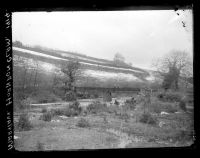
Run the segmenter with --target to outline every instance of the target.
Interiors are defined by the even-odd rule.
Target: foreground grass
[[[41,109],[38,111],[30,110],[37,116],[33,119],[31,119],[31,124],[33,128],[29,131],[16,131],[16,134],[22,138],[15,144],[18,144],[18,150],[57,150],[91,148],[106,148],[129,147],[136,147],[155,146],[159,147],[166,146],[187,146],[193,144],[192,134],[193,136],[193,115],[186,113],[175,113],[175,110],[169,110],[167,115],[162,115],[156,111],[152,110],[153,108],[158,107],[158,104],[152,108],[151,117],[156,118],[156,122],[152,124],[145,123],[140,121],[140,117],[144,112],[139,108],[130,109],[129,107],[121,108],[118,106],[110,106],[112,107],[101,106],[101,103],[98,103],[98,106],[91,105],[89,111],[82,111],[75,115],[74,111],[69,113],[65,106],[62,107],[66,110],[58,109],[54,111]],[[160,111],[167,109],[176,108],[176,105],[172,103],[164,103],[158,108],[162,108]],[[47,121],[39,118],[49,111],[52,113],[51,119]],[[79,111],[78,106],[76,106]]]

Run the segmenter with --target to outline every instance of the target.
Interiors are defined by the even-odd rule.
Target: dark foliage
[[[95,113],[108,111],[107,110],[107,105],[102,103],[98,101],[96,101],[92,103],[87,106],[87,111],[91,113]]]
[[[86,119],[82,118],[78,121],[77,126],[83,128],[90,127],[90,125],[88,121]]]
[[[31,129],[32,127],[32,126],[29,120],[28,114],[24,113],[20,115],[19,121],[16,127],[17,127],[18,130],[23,131],[21,130],[27,131]]]
[[[53,116],[53,113],[49,111],[48,111],[44,113],[43,114],[40,119],[44,120],[42,121],[46,121],[50,122]]]
[[[145,113],[141,115],[139,119],[140,122],[143,123],[154,125],[156,125],[157,121],[156,117],[154,117],[149,113]]]

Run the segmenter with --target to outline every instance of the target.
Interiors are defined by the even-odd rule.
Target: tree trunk
[[[175,82],[175,90],[178,90],[179,88],[178,83],[178,79],[176,79]]]
[[[26,83],[26,75],[27,69],[25,68],[24,76],[23,85],[22,84],[23,88],[23,95],[25,92],[25,87],[26,89],[25,83],[26,85],[25,81]]]
[[[34,80],[34,91],[36,91],[36,87],[37,77],[37,72],[38,70],[36,68],[36,72]]]

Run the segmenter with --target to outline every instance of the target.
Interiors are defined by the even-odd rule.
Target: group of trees
[[[167,90],[168,89],[173,89],[178,90],[179,88],[179,84],[181,80],[184,81],[185,81],[187,87],[188,84],[187,84],[189,80],[192,80],[193,76],[193,70],[192,59],[190,55],[187,52],[183,51],[172,51],[168,53],[161,58],[160,58],[153,62],[153,66],[156,68],[159,73],[163,78],[163,82],[162,87]]]
[[[162,86],[162,88],[167,89],[165,90],[170,89],[178,90],[180,86],[179,85],[184,82],[186,89],[189,83],[193,83],[193,64],[191,56],[186,52],[184,51],[174,50],[163,56],[164,57],[159,58],[153,62],[153,66],[157,69],[156,70],[163,79]],[[126,65],[128,64],[125,62],[125,58],[120,53],[116,53],[113,60],[116,65]],[[131,63],[127,65],[131,65],[129,66],[133,65]]]
[[[13,68],[14,68],[13,74],[14,78],[14,89],[15,87],[17,91],[19,87],[23,94],[24,92],[25,94],[25,90],[29,89],[36,90],[39,81],[38,80],[39,73],[38,72],[39,67],[38,66],[38,61],[34,59],[31,65],[30,62],[28,58],[26,58],[19,56],[14,55],[14,64]]]
[[[185,83],[193,83],[193,70],[192,59],[188,53],[183,51],[173,51],[160,58],[153,62],[153,66],[156,67],[157,71],[163,79],[162,86],[165,89],[170,89],[172,88],[176,90],[179,89],[180,80],[185,81]],[[52,89],[62,88],[66,100],[76,100],[76,86],[79,81],[83,82],[88,81],[88,77],[83,75],[80,63],[75,59],[70,61],[61,63],[60,65],[60,69],[54,73],[50,80],[52,80],[50,84],[52,84]],[[31,87],[35,92],[38,86],[38,83],[42,83],[38,80],[40,80],[41,76],[39,72],[39,66],[38,59],[33,60],[32,65],[28,65],[29,62],[27,58],[20,57],[15,55],[14,58],[14,87],[21,87],[24,94],[27,87]],[[117,53],[114,57],[114,61],[117,65],[121,65],[126,64],[125,59],[121,54]],[[121,84],[126,87],[130,87],[127,85],[131,83],[122,83],[125,81],[120,81],[120,85]],[[99,81],[92,79],[95,85],[99,85]],[[16,41],[15,45],[20,45],[22,44]],[[110,81],[113,82],[115,81]],[[93,83],[88,83],[91,84]]]

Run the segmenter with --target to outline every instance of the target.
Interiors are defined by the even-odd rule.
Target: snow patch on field
[[[52,72],[55,71],[55,67],[56,68],[53,64],[47,63],[43,63],[45,62],[41,63],[41,65],[42,69],[48,72]]]
[[[155,79],[155,77],[152,72],[149,72],[149,76],[145,78],[147,79],[146,80],[150,81],[154,81]]]
[[[105,64],[108,62],[104,62],[95,60],[89,59],[85,57],[81,57],[67,54],[66,53],[62,53],[59,55],[62,55],[64,57],[69,57],[74,58],[75,56],[75,58],[89,61],[101,63]]]
[[[33,51],[26,49],[15,47],[13,47],[13,51],[14,50],[21,52],[19,51],[26,53],[35,55],[44,57],[54,59],[60,60],[69,61],[68,59],[64,59],[59,57],[57,57],[50,55],[44,54],[39,52]],[[141,73],[143,74],[144,72],[136,70],[135,70],[128,68],[120,68],[119,66],[119,68],[111,66],[99,65],[100,62],[99,62],[95,64],[84,62],[79,62],[79,63],[87,65],[97,66],[99,67],[108,68],[116,70],[124,70],[128,71],[127,70],[132,72]]]
[[[108,72],[102,71],[90,70],[86,70],[84,73],[87,75],[89,75],[96,78],[103,79],[107,79],[111,78],[109,79],[113,78],[117,80],[117,79],[121,79],[129,81],[134,81],[132,80],[137,81],[141,81],[141,80],[132,74],[120,73]]]

